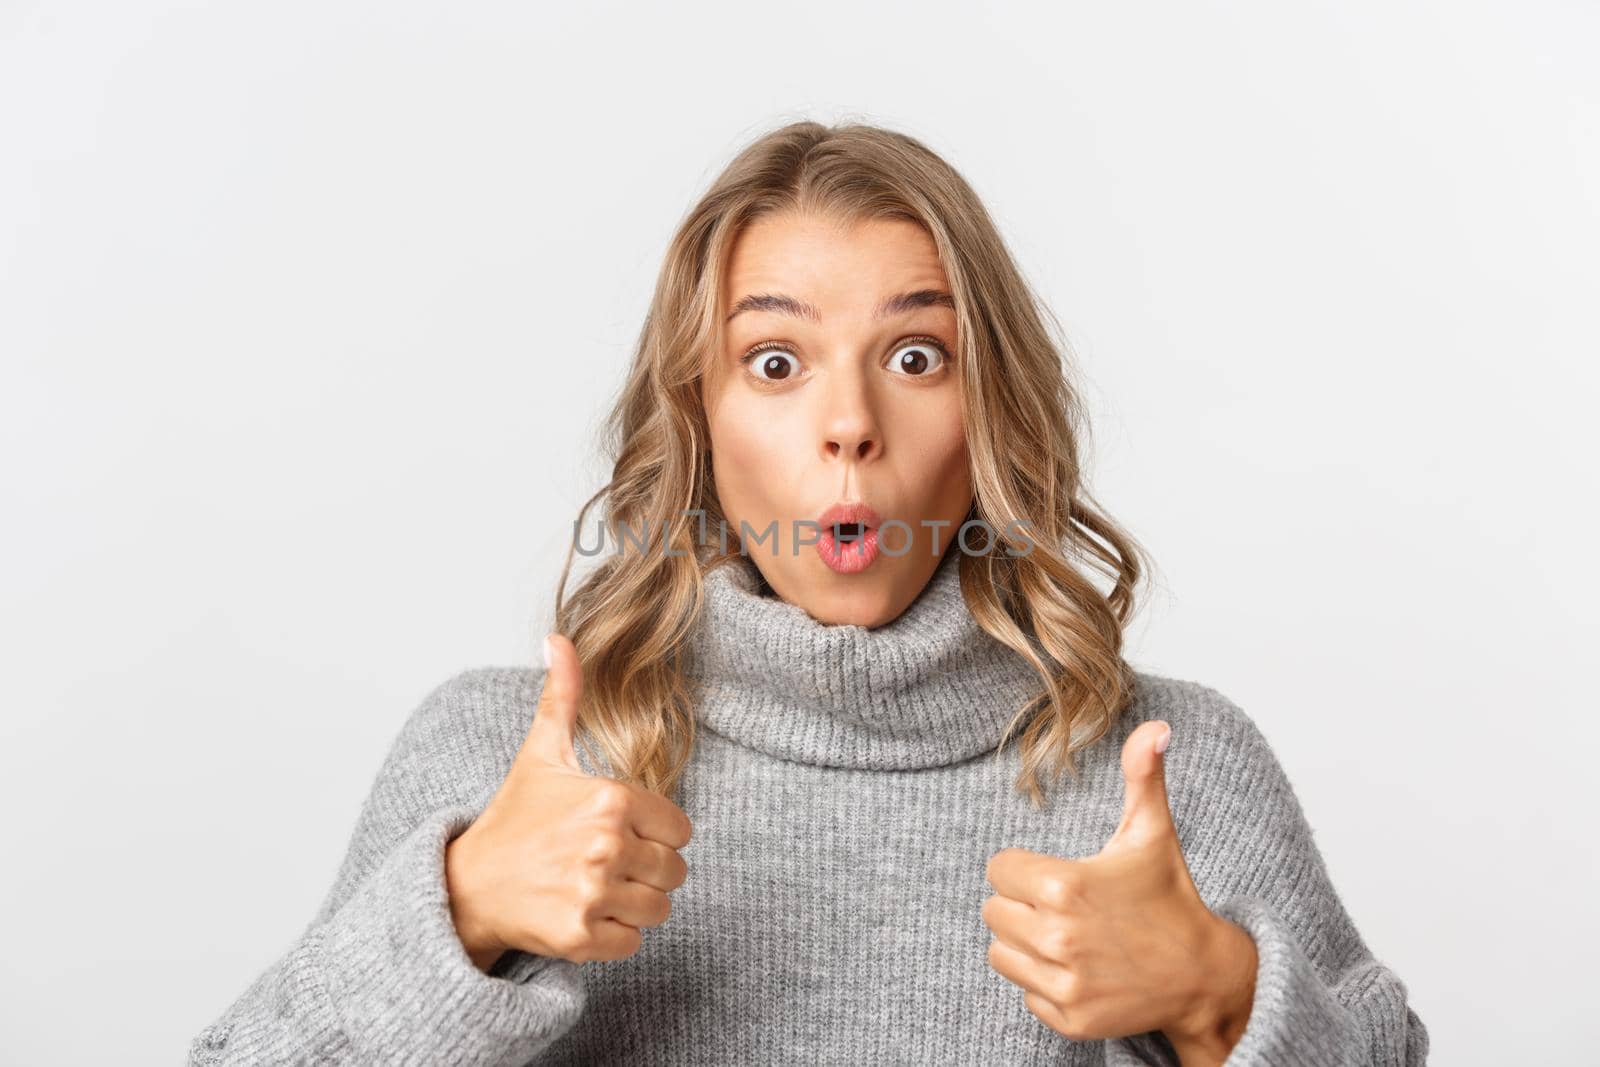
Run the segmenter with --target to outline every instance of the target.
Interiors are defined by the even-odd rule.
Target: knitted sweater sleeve
[[[1312,1067],[1415,1067],[1425,1064],[1429,1046],[1428,1031],[1409,1003],[1403,981],[1370,952],[1336,892],[1296,794],[1258,727],[1235,704],[1207,689],[1213,713],[1208,724],[1174,721],[1173,742],[1168,754],[1169,794],[1177,749],[1187,743],[1188,771],[1199,784],[1173,808],[1191,873],[1203,898],[1215,913],[1241,926],[1255,941],[1258,963],[1253,1004],[1245,1032],[1225,1061],[1225,1067],[1263,1067],[1290,1064]],[[1145,1034],[1105,1042],[1110,1067],[1152,1064],[1175,1067],[1179,1063],[1163,1035]]]
[[[393,743],[363,806],[335,880],[316,916],[296,942],[257,977],[220,1016],[192,1039],[187,1061],[191,1066],[276,1063],[524,1065],[575,1023],[584,1008],[584,990],[577,963],[509,951],[489,975],[472,964],[454,929],[444,873],[444,847],[471,824],[487,803],[481,766],[475,776],[468,766],[508,743],[481,713],[486,689],[506,682],[493,668],[463,672],[436,688],[409,717]]]

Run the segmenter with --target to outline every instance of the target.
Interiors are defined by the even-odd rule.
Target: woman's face
[[[747,226],[733,247],[721,297],[724,336],[703,380],[717,498],[729,522],[727,544],[736,549],[744,522],[746,553],[775,592],[821,622],[878,626],[898,616],[924,587],[972,506],[972,490],[963,422],[955,317],[947,279],[930,236],[914,222],[877,219],[848,226],[814,214],[766,216]],[[847,525],[836,540],[827,508],[859,502],[871,507],[882,530],[875,558]],[[814,543],[835,541],[830,564]]]

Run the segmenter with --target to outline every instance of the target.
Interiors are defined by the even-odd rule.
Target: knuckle
[[[1032,1015],[1052,1030],[1064,1036],[1071,1036],[1062,1017],[1044,994],[1031,990],[1025,990],[1023,996],[1024,1005]]]
[[[1070,971],[1062,971],[1049,978],[1047,985],[1047,994],[1054,1005],[1063,1009],[1074,1006],[1079,992],[1080,986],[1076,976]]]
[[[633,799],[631,790],[624,784],[613,779],[598,779],[596,785],[592,809],[596,814],[620,823],[625,819],[631,807]]]
[[[585,922],[589,919],[605,898],[607,885],[604,878],[591,872],[578,874],[574,879],[574,891],[579,919]]]
[[[1055,926],[1048,930],[1040,937],[1039,947],[1042,956],[1063,962],[1068,959],[1074,947],[1075,939],[1070,930],[1063,926]]]
[[[558,932],[553,940],[553,945],[557,950],[559,955],[575,962],[585,962],[588,957],[591,941],[587,925],[581,918],[577,918],[567,924]]]
[[[1049,875],[1044,877],[1039,889],[1039,895],[1046,905],[1057,910],[1069,910],[1078,899],[1078,888],[1072,880],[1062,875]]]
[[[1071,1015],[1067,1016],[1068,1026],[1067,1036],[1075,1040],[1093,1040],[1104,1036],[1105,1032],[1097,1015],[1092,1011],[1077,1006]]]
[[[626,843],[621,833],[609,828],[603,828],[595,834],[583,854],[586,861],[591,867],[608,868],[617,862],[624,854]]]

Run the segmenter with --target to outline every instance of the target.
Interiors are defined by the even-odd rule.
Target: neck
[[[960,552],[952,546],[917,597],[900,616],[879,627],[820,623],[795,604],[760,593],[766,584],[749,558],[737,555],[705,574],[705,605],[685,661],[685,675],[699,687],[696,718],[709,731],[779,758],[821,766],[875,769],[916,769],[953,764],[996,749],[1013,717],[1039,689],[1039,680],[1025,659],[982,630],[968,608],[960,588]]]

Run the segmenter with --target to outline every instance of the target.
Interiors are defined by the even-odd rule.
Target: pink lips
[[[878,556],[878,528],[882,520],[870,506],[860,502],[835,504],[829,508],[816,520],[821,528],[816,548],[824,563],[839,574],[854,574],[865,570]],[[857,531],[853,538],[849,531],[844,531],[842,536],[835,537],[835,526],[856,523]]]

